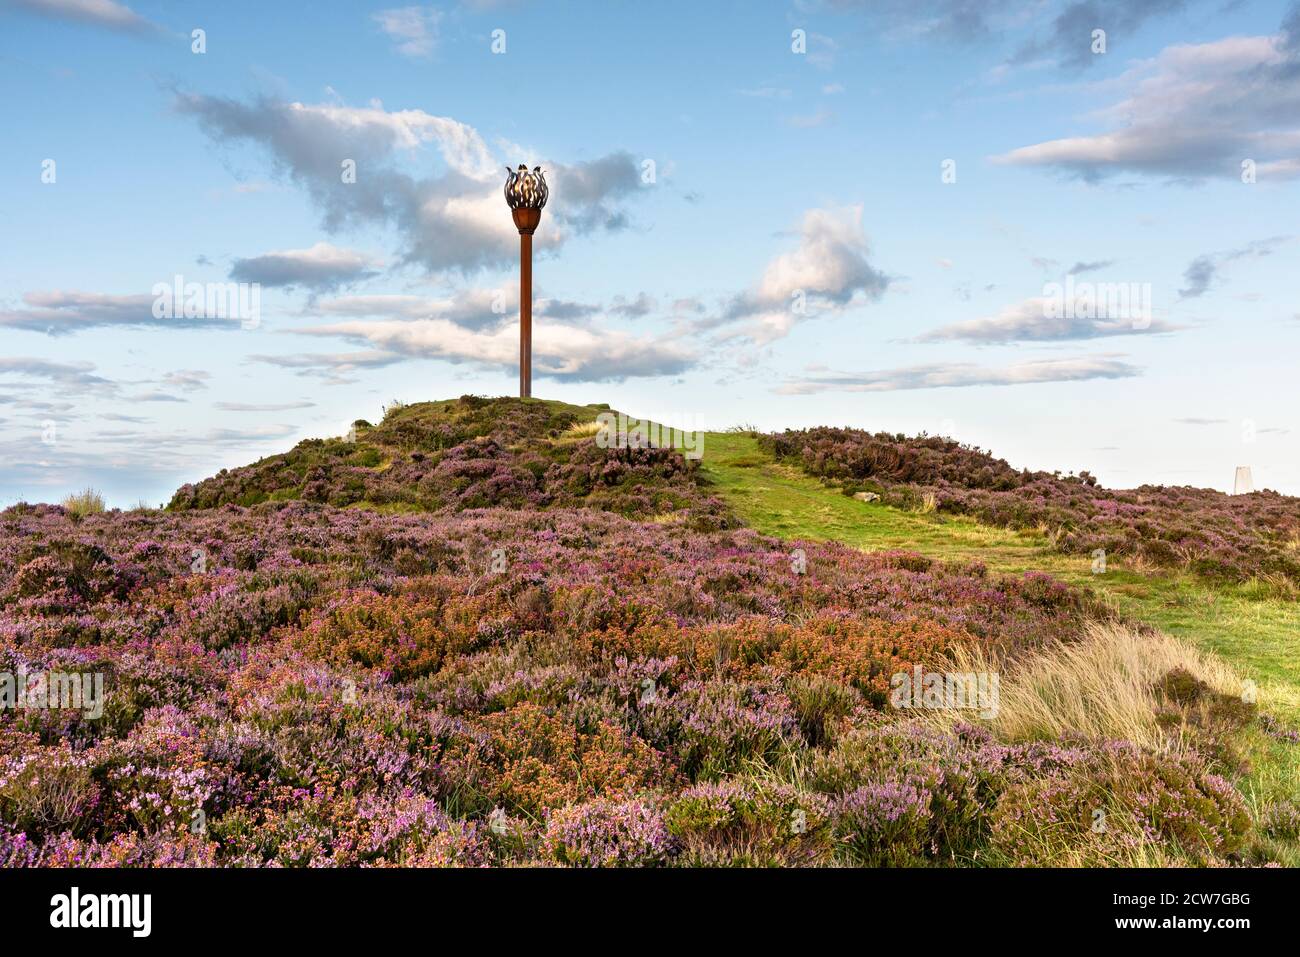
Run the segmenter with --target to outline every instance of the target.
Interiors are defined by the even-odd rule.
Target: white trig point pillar
[[[1251,469],[1249,466],[1238,466],[1235,473],[1234,488],[1233,495],[1245,494],[1253,492],[1253,483]]]

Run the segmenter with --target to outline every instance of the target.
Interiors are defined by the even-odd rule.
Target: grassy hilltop
[[[594,418],[609,406],[576,406],[553,401],[464,397],[458,400],[391,406],[378,425],[357,419],[348,436],[301,441],[294,449],[179,489],[168,506],[170,510],[203,509],[228,504],[246,505],[297,500],[391,512],[500,507],[536,509],[583,506],[629,515],[689,511],[698,525],[721,514],[721,503],[703,497],[691,474],[695,466],[667,449],[604,450],[592,442]]]
[[[946,440],[827,429],[767,436],[744,432],[708,434],[700,463],[666,449],[600,449],[592,422],[607,406],[469,397],[390,408],[380,420],[181,488],[165,511],[19,505],[0,513],[0,670],[101,671],[109,691],[99,718],[63,708],[0,711],[0,864],[384,865],[1108,865],[1300,863],[1300,704],[1294,552],[1300,501],[1268,493],[1232,498],[1181,488],[1107,492],[1085,476],[1027,473]],[[997,677],[997,699],[899,707],[897,677],[931,672]]]

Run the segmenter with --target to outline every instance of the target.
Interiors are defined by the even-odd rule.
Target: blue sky
[[[1295,374],[1300,318],[1296,292],[1300,171],[1300,14],[1289,2],[914,0],[608,4],[528,0],[421,5],[0,0],[0,67],[6,134],[0,152],[0,502],[53,500],[92,484],[118,505],[164,501],[176,486],[381,414],[383,403],[516,391],[517,241],[500,191],[507,163],[544,166],[553,195],[537,235],[534,393],[708,427],[836,425],[951,434],[1026,467],[1091,471],[1110,486],[1152,482],[1230,488],[1235,465],[1251,465],[1256,485],[1300,494]],[[155,317],[156,288],[182,283],[258,283],[257,322],[211,313]],[[1085,308],[1087,295],[1123,288],[1149,293],[1152,309]],[[1068,276],[1073,318],[1052,309]]]

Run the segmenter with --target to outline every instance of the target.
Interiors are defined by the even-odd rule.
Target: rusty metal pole
[[[531,398],[531,342],[532,338],[531,321],[532,293],[532,232],[521,232],[520,278],[520,398]]]
[[[520,237],[520,398],[531,398],[532,294],[532,236],[540,221],[541,208],[518,208],[511,211]]]

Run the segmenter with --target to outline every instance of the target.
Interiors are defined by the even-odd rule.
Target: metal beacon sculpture
[[[541,166],[530,171],[522,163],[517,170],[507,169],[508,175],[504,188],[505,198],[512,211],[512,216],[521,238],[520,267],[520,397],[525,398],[531,397],[531,344],[532,338],[531,321],[532,299],[532,236],[540,222],[542,209],[548,200],[549,192]]]

